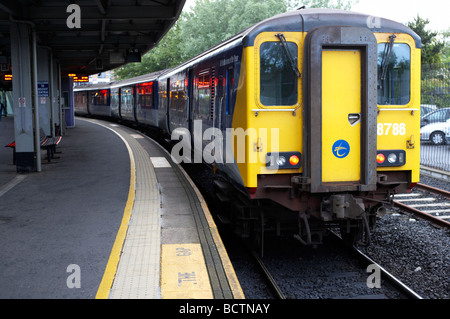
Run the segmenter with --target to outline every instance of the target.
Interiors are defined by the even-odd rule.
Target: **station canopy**
[[[77,1],[61,0],[0,0],[0,64],[3,68],[6,63],[10,63],[10,24],[15,21],[25,22],[35,29],[38,46],[50,48],[54,59],[60,62],[62,72],[89,75],[113,69],[129,62],[139,62],[141,56],[155,46],[172,26],[178,18],[185,4],[185,0],[81,0]]]

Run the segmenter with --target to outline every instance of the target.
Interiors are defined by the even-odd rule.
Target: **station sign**
[[[38,88],[37,86],[38,96],[41,97],[49,97],[49,82],[47,81],[38,81]]]
[[[73,78],[73,82],[78,82],[76,83],[83,82],[89,82],[89,76],[74,76]]]

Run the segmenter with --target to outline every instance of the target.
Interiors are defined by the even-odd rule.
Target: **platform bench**
[[[62,139],[62,136],[57,136],[53,137],[49,136],[46,136],[44,131],[41,127],[40,130],[40,145],[41,149],[45,149],[47,152],[47,158],[48,162],[50,162],[56,152],[56,146],[59,145]],[[4,146],[9,147],[13,149],[13,164],[16,164],[16,158],[15,141],[14,141]]]

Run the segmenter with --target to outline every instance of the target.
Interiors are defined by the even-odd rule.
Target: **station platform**
[[[0,298],[87,299],[93,298],[102,299],[243,299],[244,295],[205,201],[189,177],[180,166],[172,162],[169,154],[151,139],[127,127],[98,120],[76,118],[76,127],[67,130],[62,142],[57,148],[58,156],[49,163],[45,160],[46,152],[42,152],[42,173],[17,174],[10,148],[0,147]],[[14,139],[13,119],[2,117],[0,124],[0,142],[6,145]]]

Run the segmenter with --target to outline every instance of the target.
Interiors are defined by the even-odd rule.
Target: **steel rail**
[[[436,217],[428,213],[421,211],[417,209],[404,204],[397,201],[393,201],[394,205],[403,210],[409,212],[422,219],[428,220],[429,221],[436,225],[447,228],[450,228],[450,222],[447,221],[438,217]]]
[[[445,190],[433,187],[425,184],[419,183],[417,183],[416,186],[419,189],[428,191],[445,197],[449,199],[450,199],[450,192]]]
[[[286,298],[284,294],[278,285],[273,277],[270,273],[257,253],[253,251],[251,251],[251,253],[254,259],[260,268],[267,280],[269,284],[271,289],[274,293],[278,299],[286,299]]]
[[[369,257],[357,248],[353,247],[354,251],[359,255],[359,257],[363,259],[366,263],[375,265],[380,269],[381,275],[385,277],[389,282],[395,286],[405,294],[413,299],[423,299],[420,295],[415,292],[409,287],[403,283],[393,275],[390,273],[384,268]]]

